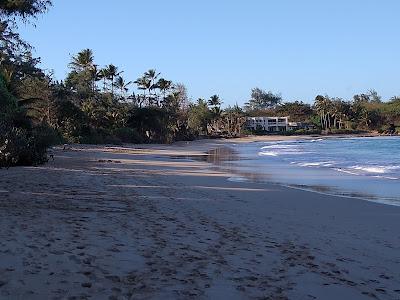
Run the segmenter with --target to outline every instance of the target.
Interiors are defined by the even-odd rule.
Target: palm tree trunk
[[[111,91],[112,99],[114,99],[114,77],[112,74],[111,79]]]
[[[323,116],[321,112],[320,116],[320,120],[322,129],[323,129]]]
[[[328,124],[330,130],[331,128],[331,118],[330,114],[327,115],[328,119]]]

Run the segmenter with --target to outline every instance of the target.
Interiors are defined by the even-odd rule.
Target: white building
[[[246,126],[247,129],[252,130],[262,130],[268,132],[279,132],[288,131],[289,127],[289,123],[288,121],[289,117],[247,117]]]

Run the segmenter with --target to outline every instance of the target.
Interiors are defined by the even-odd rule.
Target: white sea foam
[[[312,152],[304,152],[299,150],[293,151],[281,149],[283,150],[281,151],[278,149],[273,150],[275,151],[261,151],[257,154],[260,156],[271,156],[278,157],[276,156],[294,155],[300,155],[309,154]]]
[[[288,144],[290,145],[279,144],[275,144],[273,145],[264,146],[260,149],[291,149],[299,147],[296,145],[292,145]]]
[[[227,179],[228,181],[235,182],[248,182],[249,180],[247,178],[239,176],[233,176],[235,177],[231,177]]]
[[[354,165],[356,166],[351,166],[350,169],[357,170],[362,172],[379,174],[383,174],[388,173],[393,170],[399,169],[400,167],[400,166],[372,166]]]
[[[360,174],[353,171],[351,171],[347,169],[338,168],[334,168],[334,170],[339,172],[348,174],[353,175],[360,175]]]
[[[259,152],[258,155],[261,156],[273,156],[275,157],[279,155],[277,152],[269,151],[262,151],[264,152]]]
[[[372,177],[376,178],[380,178],[392,180],[399,180],[400,178],[396,177],[388,176],[383,176],[377,175]]]
[[[306,154],[306,152],[302,152],[298,145],[288,144],[280,144],[276,143],[278,144],[273,144],[261,147],[261,151],[259,152],[259,156],[275,156],[273,157],[284,155],[295,155]]]
[[[363,171],[369,173],[376,173],[383,174],[387,172],[386,168],[382,167],[374,166],[376,167],[370,166],[355,166],[350,168],[353,168],[351,169]]]
[[[330,167],[334,165],[336,163],[332,161],[323,161],[321,162],[310,162],[296,163],[300,166],[305,167],[321,167],[319,166],[326,167]]]

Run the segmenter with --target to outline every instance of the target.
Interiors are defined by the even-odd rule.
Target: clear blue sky
[[[42,67],[55,70],[56,79],[63,79],[68,71],[67,66],[71,56],[83,48],[90,48],[94,50],[96,62],[101,65],[112,63],[124,70],[126,78],[133,81],[149,68],[156,68],[165,78],[184,83],[193,99],[219,94],[226,104],[243,103],[249,98],[250,88],[257,87],[282,93],[285,100],[301,100],[311,103],[317,94],[326,94],[346,98],[373,88],[385,98],[400,94],[399,74],[400,68],[400,27],[398,21],[400,0],[333,0],[329,1],[313,0],[236,0],[168,0],[139,1],[125,0],[54,0],[54,5],[48,13],[40,17],[35,28],[29,25],[20,27],[23,37],[35,46],[35,55],[42,57]]]

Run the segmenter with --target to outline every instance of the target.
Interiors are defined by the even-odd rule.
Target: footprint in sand
[[[84,282],[86,283],[82,283],[81,286],[85,288],[91,288],[92,287],[92,283],[88,282]]]

